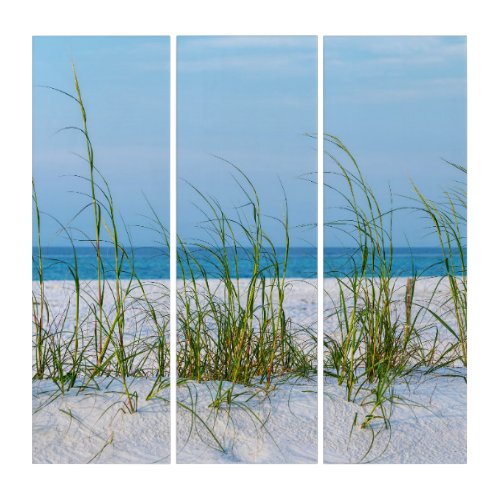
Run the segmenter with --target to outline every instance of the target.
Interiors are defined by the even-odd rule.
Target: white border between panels
[[[317,219],[317,239],[318,243],[317,254],[317,267],[318,271],[317,280],[318,291],[317,298],[318,321],[317,336],[318,349],[317,352],[317,368],[318,376],[317,380],[318,402],[318,463],[323,464],[323,439],[324,429],[323,396],[324,368],[323,334],[324,304],[323,296],[324,292],[324,144],[323,135],[324,123],[323,119],[324,101],[323,84],[324,80],[323,69],[324,65],[323,36],[318,36],[317,47],[318,86],[317,105],[317,149],[318,153],[317,160],[317,202],[318,206]]]
[[[177,144],[176,139],[177,125],[177,102],[176,97],[177,83],[177,49],[176,36],[170,36],[170,160],[170,274],[170,365],[169,369],[170,377],[170,458],[171,464],[176,464],[176,442],[177,428],[176,424],[177,408],[176,390],[177,386],[177,351],[176,347],[177,331],[177,310],[176,306],[177,288],[177,212],[176,204],[177,196]]]

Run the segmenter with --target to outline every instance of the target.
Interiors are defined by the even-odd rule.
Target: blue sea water
[[[410,276],[416,274],[423,276],[439,276],[445,274],[445,266],[440,248],[422,247],[412,249],[395,247],[393,255],[392,272],[393,276]],[[168,253],[164,249],[157,247],[139,247],[134,250],[134,263],[135,273],[142,279],[168,279],[170,274]],[[42,247],[45,280],[72,280],[71,270],[74,266],[72,249],[68,247]],[[328,247],[324,251],[324,262],[325,276],[343,276],[352,274],[353,270],[360,262],[360,255],[355,253],[353,249]],[[317,278],[317,252],[315,248],[305,247],[294,247],[289,250],[287,273],[287,277],[302,278]],[[81,280],[97,279],[95,251],[92,247],[77,247],[78,272]],[[207,250],[196,250],[196,256],[210,279],[220,277],[221,271],[213,255]],[[238,275],[243,278],[252,276],[253,266],[249,249],[240,248],[238,252]],[[106,279],[114,278],[114,255],[112,247],[101,247],[101,254],[103,259]],[[38,272],[37,249],[33,248],[33,257],[32,272],[33,280],[38,280]],[[266,275],[271,274],[269,259],[264,255],[261,260],[261,271]],[[234,253],[229,253],[230,275],[236,276],[236,266],[234,260]],[[131,272],[130,265],[124,261],[122,275],[125,279]],[[283,248],[277,248],[277,255],[280,262],[284,260],[285,252]],[[179,251],[182,263],[186,264],[186,257]],[[178,264],[177,274],[180,278],[182,269]],[[458,257],[454,265],[459,266]]]

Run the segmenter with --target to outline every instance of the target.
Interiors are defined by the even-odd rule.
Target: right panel
[[[377,462],[394,463],[466,463],[467,320],[466,159],[466,37],[328,37],[324,39],[325,254],[324,325],[324,461],[330,463]]]

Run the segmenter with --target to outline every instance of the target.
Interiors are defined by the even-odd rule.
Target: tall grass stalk
[[[33,319],[35,327],[35,378],[42,379],[45,369],[44,342],[44,320],[48,319],[48,310],[46,307],[45,296],[44,273],[41,240],[41,222],[39,206],[35,185],[35,180],[32,178],[32,196],[35,212],[37,243],[37,269],[39,289],[39,297],[32,295],[32,303]],[[47,312],[47,318],[43,317],[45,309]]]
[[[83,134],[85,138],[88,165],[89,165],[90,186],[94,220],[95,240],[94,240],[96,255],[97,285],[97,294],[98,320],[95,324],[96,343],[99,347],[97,361],[98,366],[102,362],[103,336],[102,328],[103,318],[104,285],[102,278],[103,264],[101,256],[101,243],[100,239],[102,220],[101,207],[96,195],[95,167],[94,160],[94,150],[89,135],[87,123],[87,113],[83,101],[75,66],[73,64],[73,69],[74,85],[76,93],[76,100],[79,106],[82,120],[82,127],[80,130]]]

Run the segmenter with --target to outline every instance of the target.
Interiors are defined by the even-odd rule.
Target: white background
[[[499,341],[500,288],[497,282],[496,251],[500,248],[499,233],[499,98],[500,90],[497,21],[494,1],[345,1],[215,1],[128,1],[59,1],[41,0],[37,2],[4,2],[0,16],[1,51],[0,104],[0,178],[0,251],[0,348],[1,448],[0,487],[3,498],[83,498],[87,499],[200,498],[285,498],[411,498],[491,498],[498,489],[499,421]],[[35,466],[31,465],[31,226],[31,36],[40,35],[214,35],[468,35],[468,48],[469,284],[469,308],[468,465],[454,466],[328,466],[324,465],[284,466]]]

